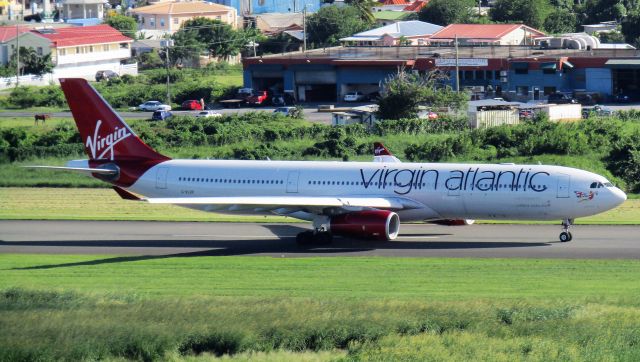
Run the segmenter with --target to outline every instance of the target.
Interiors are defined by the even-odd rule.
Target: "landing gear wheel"
[[[561,242],[568,242],[572,240],[572,235],[569,231],[570,226],[573,224],[573,219],[564,219],[562,223],[562,230],[563,230],[560,234],[559,238]]]
[[[559,238],[561,243],[562,242],[567,242],[571,241],[572,237],[571,233],[567,232],[561,232]]]

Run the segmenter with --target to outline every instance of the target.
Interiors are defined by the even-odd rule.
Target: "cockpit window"
[[[604,185],[606,187],[614,187],[613,184],[609,182],[605,182]]]
[[[592,182],[590,186],[591,189],[598,188],[602,188],[606,186],[609,187],[613,186],[609,183],[608,182],[603,184],[602,182]],[[607,186],[608,185],[610,186]]]
[[[590,186],[591,189],[597,188],[598,183],[597,182],[593,182]]]

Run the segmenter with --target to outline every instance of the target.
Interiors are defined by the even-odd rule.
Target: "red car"
[[[181,107],[182,109],[187,110],[202,110],[203,108],[201,103],[197,100],[187,100],[183,102],[182,101]]]
[[[267,91],[254,91],[254,92],[251,96],[247,98],[247,103],[251,105],[261,105],[266,103],[268,96]]]

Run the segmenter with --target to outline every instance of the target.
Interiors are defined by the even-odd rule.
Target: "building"
[[[601,22],[597,24],[592,24],[582,25],[585,33],[592,35],[593,34],[613,32],[618,30],[619,24],[615,21],[609,21],[605,22]]]
[[[255,14],[276,13],[302,13],[305,7],[307,12],[315,12],[319,10],[323,2],[319,0],[289,0],[285,1],[273,0],[213,0],[213,2],[219,4],[231,7],[236,9],[237,13],[243,16]]]
[[[0,64],[5,65],[9,62],[10,58],[15,51],[16,41],[15,43],[16,34],[21,34],[29,31],[31,29],[26,26],[0,26]]]
[[[451,24],[435,34],[431,37],[431,43],[448,44],[453,44],[457,37],[458,45],[533,45],[537,38],[547,36],[543,32],[522,24]]]
[[[121,65],[122,61],[131,58],[131,44],[133,40],[108,25],[98,25],[96,26],[34,29],[20,34],[19,39],[19,47],[27,47],[35,49],[38,55],[51,54],[51,60],[55,66],[52,78],[75,77],[83,77],[92,80],[98,70],[111,70],[121,74],[131,68],[137,69],[136,65],[130,67]],[[11,45],[16,45],[15,36]]]
[[[76,24],[85,26],[90,25],[99,25],[104,17],[104,10],[105,0],[62,0],[60,14],[61,19],[68,23]]]
[[[149,38],[160,39],[173,34],[179,30],[183,23],[196,17],[202,17],[219,21],[229,24],[235,28],[239,26],[237,13],[235,9],[231,7],[208,2],[198,1],[190,2],[163,2],[134,9],[130,12],[138,17],[138,30],[144,38]]]
[[[576,95],[589,95],[595,99],[606,99],[621,92],[640,99],[640,54],[634,49],[547,49],[529,46],[459,46],[457,63],[455,47],[444,46],[400,46],[396,47],[339,47],[243,59],[244,86],[256,89],[275,89],[294,92],[298,101],[335,101],[343,98],[345,93],[356,91],[368,94],[378,91],[383,80],[401,70],[423,73],[437,70],[449,75],[450,86],[455,87],[458,78],[461,89],[472,90],[476,99],[502,97],[511,101],[528,102],[544,101],[551,93],[561,92]]]
[[[398,22],[404,20],[412,14],[412,12],[396,11],[383,10],[379,11],[372,12],[375,19],[376,24],[380,26],[384,26]]]
[[[266,14],[255,15],[244,17],[250,20],[254,27],[258,29],[267,36],[277,35],[285,31],[296,30],[303,31],[303,13],[268,13]]]
[[[428,43],[428,39],[435,33],[442,29],[442,26],[420,21],[402,21],[374,29],[355,34],[349,37],[341,38],[341,42],[353,45],[368,46],[417,45],[423,45]]]

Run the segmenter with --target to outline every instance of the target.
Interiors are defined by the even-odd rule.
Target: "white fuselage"
[[[626,199],[626,195],[619,189],[610,185],[604,177],[590,172],[567,167],[539,165],[487,164],[341,162],[303,161],[238,161],[216,160],[170,160],[152,167],[128,189],[133,192],[154,198],[260,196],[323,196],[342,197],[364,196],[401,197],[421,203],[424,207],[397,212],[402,221],[444,219],[503,219],[546,220],[570,219],[597,214],[617,206]],[[194,208],[205,208],[193,204]]]

